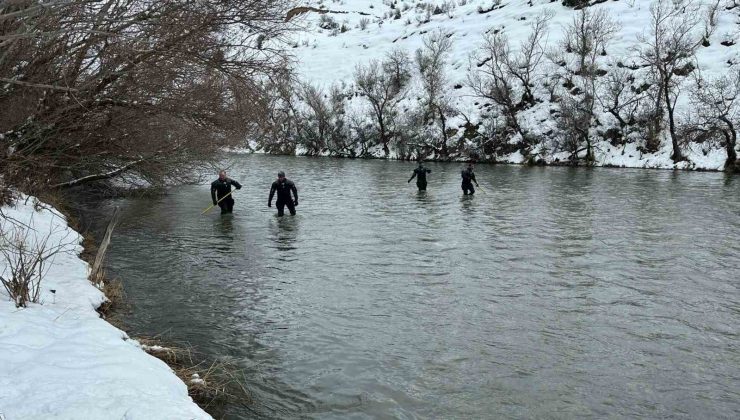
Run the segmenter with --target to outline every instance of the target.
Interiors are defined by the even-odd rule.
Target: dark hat
[[[279,171],[277,175],[279,176],[277,177],[285,177],[285,172],[283,171]]]

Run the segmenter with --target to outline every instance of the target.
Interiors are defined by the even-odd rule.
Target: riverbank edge
[[[40,210],[33,208],[35,213],[50,211],[52,218],[61,216],[68,229],[79,237],[80,252],[69,258],[75,258],[87,266],[87,277],[76,276],[74,282],[80,287],[83,283],[101,293],[103,298],[90,307],[97,317],[109,327],[108,333],[120,334],[121,341],[130,343],[141,354],[165,364],[170,372],[187,392],[176,404],[170,401],[153,406],[117,407],[125,410],[127,418],[148,418],[153,412],[161,415],[179,417],[183,415],[191,419],[214,419],[205,409],[207,404],[198,402],[192,395],[193,390],[203,386],[204,382],[193,364],[183,363],[181,355],[187,353],[187,350],[164,346],[157,340],[131,337],[114,315],[117,308],[121,305],[123,297],[122,282],[105,277],[98,285],[90,278],[92,263],[96,256],[99,243],[92,234],[81,229],[78,219],[71,212],[63,199],[56,197],[45,197],[41,199],[37,197],[18,193],[16,198],[7,206],[14,208],[31,201],[35,207],[40,205]],[[59,401],[53,401],[56,412],[49,413],[48,401],[36,401],[40,410],[63,418],[72,418],[69,414],[76,414],[76,408],[59,406]],[[110,401],[106,401],[103,394],[89,397],[91,406],[115,406],[115,396]],[[124,390],[131,400],[142,401],[143,391],[132,386]],[[15,313],[42,308],[44,304],[30,304],[28,308],[15,309]],[[131,360],[121,360],[120,367],[126,370],[132,369]],[[100,345],[99,354],[108,354],[108,349],[103,349],[104,343],[95,343]],[[0,412],[5,416],[14,415],[13,411],[3,412],[4,407],[0,406]],[[177,372],[188,374],[189,382]],[[104,362],[100,362],[107,370],[112,368]],[[160,379],[172,381],[160,373]],[[59,317],[67,313],[74,304],[65,310]],[[61,264],[55,259],[50,266]],[[46,326],[51,330],[59,327],[53,326]],[[26,418],[22,412],[18,418]],[[22,366],[16,366],[17,370],[21,371]],[[90,372],[79,372],[80,376]],[[26,413],[35,411],[31,407]],[[85,310],[79,307],[74,310]]]
[[[670,159],[671,152],[667,149],[647,155],[637,150],[618,154],[622,156],[627,155],[624,159],[615,158],[616,154],[589,162],[582,160],[572,162],[567,159],[567,153],[562,153],[545,157],[533,157],[527,158],[518,153],[504,156],[499,159],[478,159],[471,157],[458,156],[445,159],[423,158],[425,162],[460,163],[474,162],[478,164],[505,165],[535,167],[615,168],[626,169],[673,170],[703,172],[725,172],[729,174],[740,174],[740,158],[736,162],[734,168],[726,168],[726,152],[722,149],[711,149],[707,154],[699,153],[692,149],[686,156],[686,160],[675,163]],[[299,150],[294,153],[271,153],[251,147],[226,147],[221,150],[226,153],[241,154],[254,154],[272,156],[320,157],[356,160],[379,160],[412,162],[418,160],[417,156],[404,157],[391,150],[391,156],[385,156],[380,150],[361,156],[340,155],[329,153],[310,153]],[[639,154],[639,158],[634,157]]]
[[[125,323],[119,316],[119,312],[126,309],[130,303],[126,297],[123,281],[117,278],[111,279],[103,266],[102,275],[98,281],[92,278],[95,273],[91,272],[88,281],[95,286],[100,285],[107,300],[96,309],[102,319],[116,328],[126,333],[128,337],[137,342],[142,350],[149,355],[158,359],[165,363],[187,388],[189,396],[202,410],[211,415],[208,410],[214,406],[214,402],[218,404],[229,398],[239,398],[227,393],[226,388],[233,382],[237,382],[232,375],[224,373],[228,366],[215,362],[204,362],[202,358],[195,359],[191,348],[174,344],[160,337],[144,337],[132,335]],[[101,243],[93,234],[82,228],[78,219],[68,207],[63,199],[53,206],[66,218],[68,226],[79,234],[83,239],[82,244],[83,250],[78,257],[92,267],[98,254]],[[106,249],[101,258],[105,260]],[[237,383],[244,391],[243,384]],[[249,396],[240,398],[249,400]],[[114,220],[109,222],[115,224]]]

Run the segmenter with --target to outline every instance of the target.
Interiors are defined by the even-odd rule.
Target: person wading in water
[[[411,177],[408,181],[409,184],[416,176],[417,180],[416,184],[420,192],[421,191],[426,191],[427,183],[426,177],[427,173],[431,173],[431,170],[423,166],[423,160],[420,160],[417,167],[414,171]]]
[[[272,183],[272,184],[268,200],[268,207],[272,207],[272,200],[276,191],[277,193],[277,198],[276,205],[278,212],[277,216],[282,217],[284,214],[284,207],[287,206],[291,216],[296,214],[295,206],[298,206],[298,200],[297,189],[294,183],[286,178],[284,172],[280,171],[278,174],[278,179]],[[292,192],[293,198],[291,198],[291,190]]]
[[[222,200],[222,198],[231,193],[231,188],[232,184],[238,191],[242,186],[238,182],[226,176],[226,171],[220,170],[218,179],[211,184],[211,195],[214,206],[218,203],[218,204],[221,209],[221,214],[233,213],[234,200],[232,196],[230,195]]]
[[[479,186],[476,179],[475,175],[473,171],[473,163],[469,163],[467,168],[461,171],[462,182],[461,186],[465,195],[472,195],[475,193],[475,189],[473,187],[473,182],[477,186]]]

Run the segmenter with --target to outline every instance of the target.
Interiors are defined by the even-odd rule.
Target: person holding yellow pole
[[[233,213],[234,200],[231,195],[232,191],[231,188],[232,184],[238,191],[242,186],[236,181],[227,177],[225,170],[220,170],[218,179],[211,184],[211,194],[213,206],[218,205],[221,209],[221,214]]]

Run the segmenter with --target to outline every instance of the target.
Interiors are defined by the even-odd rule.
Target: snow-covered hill
[[[321,89],[327,102],[332,85],[343,92],[340,128],[346,130],[348,137],[358,137],[349,119],[362,119],[366,128],[373,124],[372,110],[366,96],[360,95],[354,81],[356,68],[387,57],[394,50],[408,52],[412,79],[396,99],[398,110],[393,122],[397,127],[414,125],[405,119],[421,108],[425,98],[423,86],[414,58],[415,51],[423,47],[424,39],[442,31],[452,44],[445,60],[443,95],[447,102],[446,141],[456,151],[449,154],[452,159],[476,158],[517,163],[540,160],[549,163],[562,162],[577,156],[582,162],[586,152],[584,144],[573,145],[573,139],[563,129],[563,98],[584,98],[581,78],[572,64],[573,54],[564,50],[563,42],[567,29],[581,12],[558,1],[540,0],[319,0],[310,2],[291,19],[303,28],[291,43],[297,71],[302,81]],[[696,74],[711,80],[737,71],[740,8],[727,0],[681,1],[664,0],[665,8],[679,7],[671,23],[689,17],[693,26],[687,31],[691,39],[701,43],[694,58],[686,59],[699,69],[673,77],[671,95],[678,93],[676,111],[677,129],[681,135],[681,150],[688,159],[677,164],[670,158],[673,152],[666,109],[661,105],[660,129],[649,145],[650,121],[647,108],[658,96],[648,90],[657,88],[655,73],[645,62],[654,15],[651,10],[655,2],[644,0],[598,1],[586,8],[592,17],[603,12],[615,26],[595,60],[598,71],[593,117],[588,131],[595,164],[638,167],[722,169],[728,154],[720,136],[698,136],[683,126],[707,127],[698,122],[691,93]],[[521,125],[521,133],[505,129],[507,124],[500,106],[476,92],[471,83],[471,76],[485,70],[491,60],[484,47],[484,39],[498,33],[507,36],[513,56],[519,53],[531,34],[534,23],[543,17],[547,22],[546,32],[539,42],[543,55],[534,70],[531,86],[535,99],[530,106],[519,106],[516,117]],[[633,113],[643,118],[624,126],[606,109],[610,98],[605,95],[609,78],[618,74],[629,78],[627,93],[644,95]],[[389,157],[414,158],[418,152],[429,158],[439,157],[439,149],[405,145],[397,137],[391,144]],[[346,154],[346,150],[359,148],[354,142],[342,153],[323,143],[311,151],[299,141],[297,153]],[[427,127],[416,137],[431,138],[441,135],[434,122],[426,118]],[[376,144],[366,153],[383,157],[383,148]],[[307,110],[304,120],[313,120],[310,108],[299,104],[298,108]],[[426,143],[439,144],[439,139],[430,139]]]

